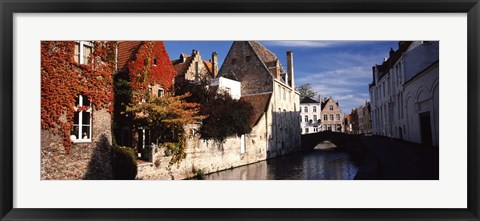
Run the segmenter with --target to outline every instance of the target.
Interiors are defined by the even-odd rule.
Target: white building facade
[[[223,77],[218,77],[220,78],[215,78],[210,85],[211,86],[217,86],[218,88],[218,92],[221,92],[229,94],[232,98],[237,100],[240,99],[241,95],[241,82]]]
[[[373,82],[369,86],[371,102],[372,132],[376,135],[385,136],[427,145],[438,146],[438,83],[439,73],[438,69],[439,57],[439,41],[417,41],[413,42],[401,41],[399,44],[399,49],[395,51],[391,48],[389,56],[381,65],[375,65],[373,68]]]
[[[321,127],[321,102],[308,97],[306,97],[300,101],[300,120],[301,130],[302,134],[316,133],[320,131]]]

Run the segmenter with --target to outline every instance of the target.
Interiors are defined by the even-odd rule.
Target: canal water
[[[297,153],[260,162],[223,171],[205,175],[204,179],[211,180],[349,180],[353,179],[357,172],[357,168],[349,158],[349,154],[345,152],[337,150],[334,144],[328,143],[323,143],[316,146],[314,150],[309,152]]]

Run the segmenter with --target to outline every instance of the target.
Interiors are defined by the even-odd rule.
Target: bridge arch
[[[361,135],[355,135],[342,133],[338,132],[324,131],[322,132],[314,133],[310,134],[306,134],[302,135],[302,146],[305,151],[313,150],[318,144],[327,141],[329,141],[337,146],[337,148],[348,151],[361,148],[361,138],[360,140]]]

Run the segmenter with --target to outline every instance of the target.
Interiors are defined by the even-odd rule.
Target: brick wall
[[[248,44],[248,42],[242,41],[239,42],[235,41],[232,46],[220,69],[219,74],[221,76],[230,76],[234,74],[242,84],[241,90],[242,94],[250,94],[266,92],[271,92],[273,89],[273,78],[267,70],[265,66],[253,51]]]
[[[92,143],[73,144],[70,154],[67,155],[63,146],[63,141],[61,137],[53,134],[47,130],[41,130],[41,180],[56,180],[101,179],[113,179],[111,164],[111,115],[106,109],[92,112],[92,124],[93,128],[92,135]]]

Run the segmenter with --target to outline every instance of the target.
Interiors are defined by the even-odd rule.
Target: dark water
[[[357,167],[351,162],[347,153],[333,149],[329,149],[330,144],[322,144],[313,151],[294,154],[252,164],[227,170],[206,175],[204,179],[211,180],[348,180],[353,179],[357,171]]]

